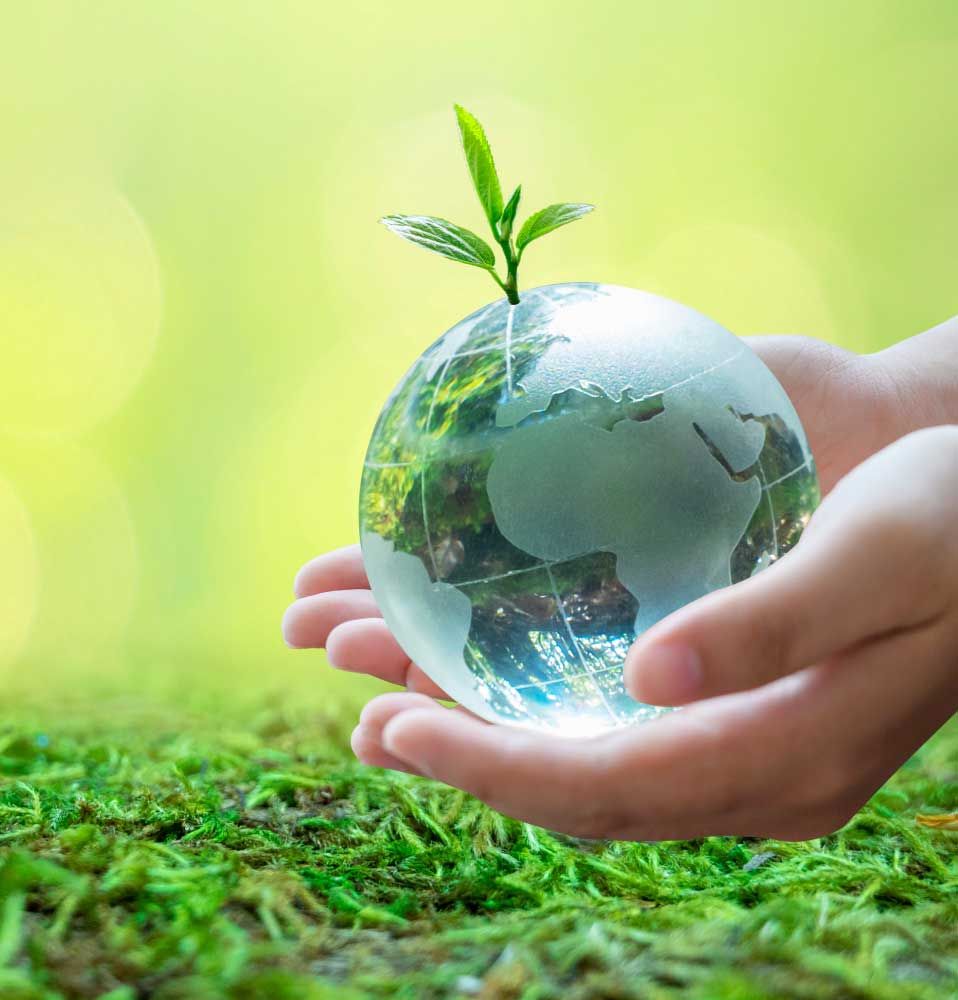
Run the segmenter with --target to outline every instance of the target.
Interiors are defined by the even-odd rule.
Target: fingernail
[[[366,750],[371,740],[372,734],[369,727],[360,722],[354,729],[350,737],[350,747],[354,755],[361,763],[365,763],[362,752],[363,744],[366,743]]]
[[[340,630],[340,626],[336,626],[331,630],[327,636],[325,644],[325,650],[327,663],[335,669],[339,670],[350,669],[344,662],[340,655],[339,644],[343,637],[343,633]]]
[[[389,726],[393,719],[389,719],[384,725],[380,737],[382,746],[390,753],[396,756],[400,756],[398,752],[395,744],[393,727]]]
[[[642,700],[655,705],[677,705],[693,700],[701,689],[704,677],[701,659],[698,653],[690,647],[679,645],[655,645],[640,654],[633,668],[633,686],[638,697]]]
[[[381,735],[381,745],[390,755],[406,764],[416,772],[426,777],[432,777],[431,769],[415,757],[419,756],[410,752],[408,747],[403,747],[401,739],[397,741],[397,734],[401,729],[402,723],[397,724],[404,713],[400,713],[385,722]]]
[[[284,613],[281,625],[281,630],[284,641],[289,648],[294,649],[301,648],[292,640],[293,626],[293,620],[296,613],[296,603],[288,607]]]

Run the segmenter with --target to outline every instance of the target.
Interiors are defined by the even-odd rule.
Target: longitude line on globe
[[[576,637],[572,629],[550,566],[545,566],[560,615],[584,671],[589,677],[603,704],[613,721],[617,722],[621,721],[609,703],[601,687],[595,679],[595,671],[591,669],[583,654]]]
[[[511,354],[512,348],[512,335],[514,322],[515,306],[510,303],[508,307],[508,314],[504,345],[504,352],[506,372],[506,386],[507,400],[511,399],[513,393],[512,358]]]
[[[775,512],[768,487],[768,480],[761,460],[759,457],[758,464],[763,485],[763,490],[769,509],[775,549],[775,557],[778,558],[780,554],[780,550],[775,519]]]
[[[426,456],[420,474],[421,498],[424,532],[435,579],[439,579],[438,567],[433,549],[429,527],[426,497],[426,483],[425,476],[432,454],[432,444],[430,443],[429,452]],[[449,357],[445,362],[436,385],[427,415],[425,430],[427,440],[431,428],[433,415],[438,395],[453,358]]]

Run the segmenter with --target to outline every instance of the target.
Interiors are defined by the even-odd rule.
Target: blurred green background
[[[2,2],[0,67],[0,676],[8,693],[24,687],[54,696],[106,685],[134,691],[289,691],[349,703],[371,690],[367,682],[321,670],[320,655],[287,652],[278,631],[296,567],[315,552],[354,540],[359,467],[377,409],[406,367],[438,334],[497,293],[486,276],[407,248],[375,223],[387,212],[428,212],[482,228],[459,149],[451,103],[460,100],[486,123],[506,186],[522,181],[527,211],[564,199],[596,202],[595,216],[536,246],[523,267],[525,286],[561,280],[600,280],[654,290],[694,306],[739,332],[803,332],[862,351],[878,349],[958,312],[958,5],[950,0],[759,2],[422,3],[182,2]]]

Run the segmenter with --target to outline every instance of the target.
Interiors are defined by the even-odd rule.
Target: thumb
[[[928,456],[923,454],[929,443],[903,439],[852,471],[818,509],[799,545],[769,569],[741,583],[712,593],[676,612],[643,634],[631,648],[624,667],[626,687],[635,698],[653,704],[674,705],[755,687],[801,669],[883,633],[918,625],[938,615],[942,589],[935,586],[935,567],[941,565],[941,500],[926,486]]]

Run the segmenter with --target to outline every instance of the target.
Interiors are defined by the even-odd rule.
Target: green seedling
[[[505,278],[497,273],[495,252],[485,240],[470,230],[441,218],[418,215],[389,215],[380,220],[388,229],[410,242],[450,259],[486,270],[505,293],[510,303],[519,303],[518,268],[526,247],[532,242],[592,211],[594,206],[583,203],[558,203],[550,205],[530,215],[514,235],[514,227],[521,194],[521,185],[517,186],[508,200],[504,201],[500,182],[489,142],[481,123],[463,107],[454,105],[466,160],[473,183],[494,239],[502,251],[505,263]]]

